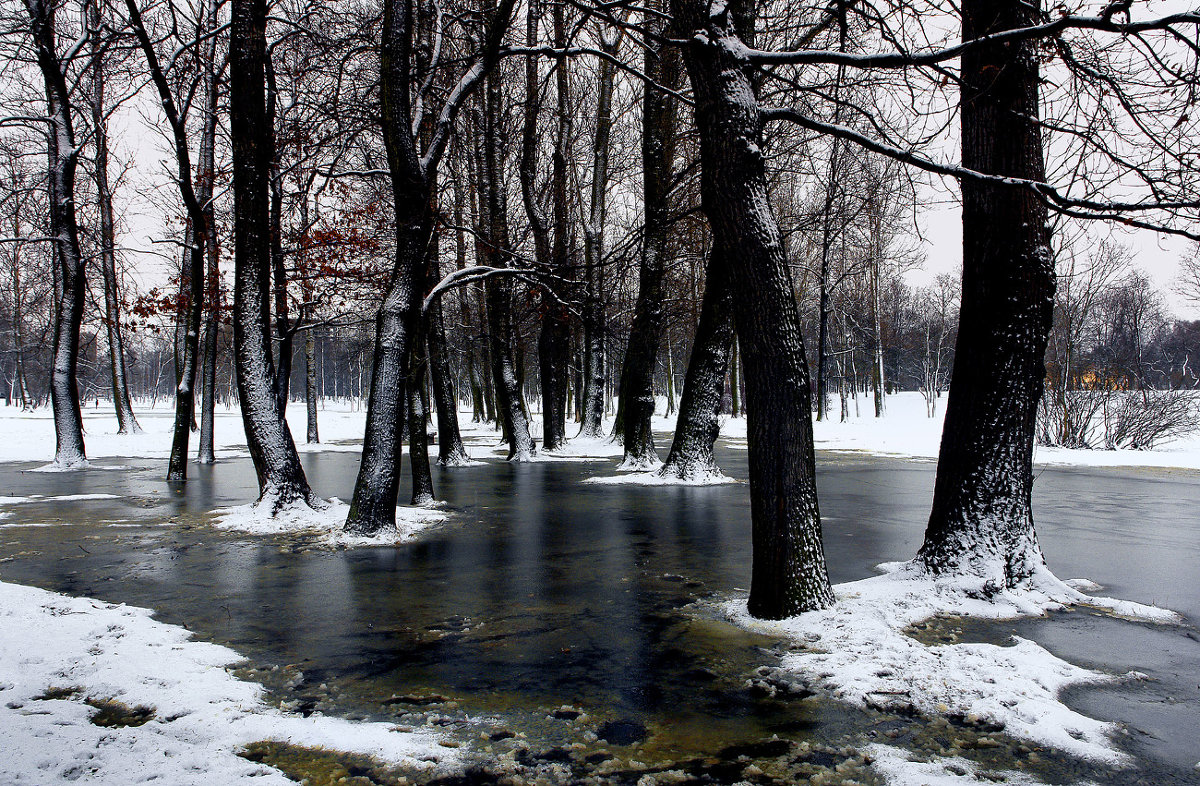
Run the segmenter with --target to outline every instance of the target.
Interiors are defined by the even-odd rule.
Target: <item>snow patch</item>
[[[433,730],[402,731],[388,723],[353,722],[316,713],[307,718],[283,712],[264,703],[262,686],[236,679],[224,669],[244,659],[233,649],[192,640],[186,629],[152,620],[150,610],[64,595],[0,581],[0,728],[4,729],[5,753],[0,758],[0,781],[15,784],[55,784],[77,779],[114,786],[149,781],[185,786],[240,783],[281,786],[293,783],[277,771],[235,755],[247,743],[270,740],[373,756],[385,762],[427,768],[435,766],[420,759],[435,758],[439,767],[457,763],[457,753],[439,745],[442,738]],[[145,707],[154,714],[142,725],[101,727],[88,720],[96,712],[85,701],[114,699],[130,707]]]
[[[596,476],[585,479],[583,483],[613,485],[670,486],[706,486],[738,483],[736,479],[724,475],[717,471],[698,474],[684,478],[674,475],[662,475],[657,471],[651,472],[637,472],[615,476]]]
[[[930,761],[915,761],[907,751],[887,745],[873,744],[863,750],[873,759],[872,767],[887,783],[902,786],[969,786],[975,784],[986,786],[997,782],[1017,786],[1040,786],[1043,782],[1018,771],[985,771],[976,764],[960,757],[936,758]]]
[[[883,564],[884,575],[835,586],[836,606],[781,621],[760,621],[749,616],[744,597],[723,602],[722,612],[745,628],[790,639],[801,648],[783,657],[780,668],[813,688],[855,705],[876,708],[914,710],[926,716],[958,716],[999,725],[1012,737],[1051,746],[1088,760],[1123,766],[1128,758],[1111,744],[1116,725],[1089,718],[1067,707],[1057,696],[1068,685],[1110,682],[1118,677],[1069,664],[1030,640],[1013,636],[1010,646],[970,643],[929,646],[906,634],[907,627],[937,616],[964,616],[995,620],[1038,615],[1078,604],[1107,609],[1121,615],[1154,622],[1175,622],[1182,619],[1173,612],[1133,603],[1084,595],[1043,570],[1022,587],[996,592],[976,579],[930,576],[914,563]]]
[[[0,497],[0,505],[11,505],[38,502],[55,502],[112,499],[119,499],[118,495],[103,493],[88,493],[86,494],[79,494],[55,496],[45,496],[37,494],[21,497],[10,496],[6,497]]]
[[[218,528],[256,534],[312,534],[320,536],[321,542],[331,546],[344,547],[390,545],[411,541],[424,530],[448,519],[448,515],[432,506],[421,507],[401,506],[396,507],[396,528],[371,537],[347,534],[343,529],[349,510],[349,504],[335,497],[325,502],[323,507],[315,508],[300,502],[285,506],[272,516],[273,500],[263,500],[239,506],[214,510],[216,517],[212,523]]]

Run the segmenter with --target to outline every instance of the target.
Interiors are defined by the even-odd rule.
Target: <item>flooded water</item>
[[[520,780],[636,782],[641,772],[669,770],[695,782],[791,782],[813,776],[872,780],[854,750],[876,740],[934,753],[967,749],[978,731],[855,709],[816,697],[782,694],[758,678],[758,668],[774,664],[783,645],[720,621],[701,602],[746,588],[751,560],[746,486],[652,488],[583,484],[585,477],[611,473],[612,460],[511,465],[500,461],[434,473],[438,493],[453,514],[450,523],[401,547],[327,550],[293,537],[246,536],[216,531],[206,524],[208,510],[253,499],[255,477],[247,459],[191,469],[193,480],[173,489],[161,481],[161,464],[128,459],[97,462],[126,469],[43,475],[21,465],[0,465],[0,493],[23,495],[114,494],[120,498],[32,503],[0,507],[0,577],[54,590],[155,608],[163,621],[184,625],[203,639],[230,645],[251,659],[246,674],[269,685],[279,703],[295,709],[445,726],[481,765],[472,782],[490,782],[502,771]],[[1120,673],[1136,668],[1150,680],[1071,691],[1068,703],[1095,717],[1123,721],[1131,732],[1119,742],[1137,758],[1131,771],[1110,772],[1005,740],[967,754],[992,766],[1023,769],[1051,782],[1200,783],[1200,639],[1192,627],[1155,627],[1076,611],[1043,619],[968,626],[965,635],[998,641],[1015,631],[1075,663]],[[1089,577],[1115,596],[1165,606],[1200,620],[1200,473],[1044,468],[1035,483],[1039,534],[1051,567],[1060,577]],[[910,557],[918,548],[933,489],[934,463],[846,454],[820,454],[819,482],[831,579],[838,583],[871,575],[874,564]],[[323,496],[349,497],[357,468],[357,454],[330,452],[303,456],[312,486]],[[718,457],[727,474],[745,479],[745,452],[722,446]]]

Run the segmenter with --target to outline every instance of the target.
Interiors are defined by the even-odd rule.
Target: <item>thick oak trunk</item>
[[[273,512],[297,501],[314,501],[275,393],[275,372],[272,361],[269,305],[270,281],[270,226],[268,200],[272,130],[266,117],[264,91],[266,0],[233,0],[230,39],[230,120],[233,151],[234,214],[235,222],[234,346],[236,378],[247,442],[259,481],[260,501],[271,503]]]
[[[1032,459],[1037,404],[1043,392],[1045,351],[1052,323],[1055,277],[1046,208],[1028,191],[963,180],[963,290],[954,371],[950,386],[931,515],[919,559],[931,572],[970,575],[993,588],[1015,585],[1039,569],[1043,561],[1035,534],[1031,507]],[[1045,172],[1039,125],[1038,55],[1035,43],[1023,42],[973,48],[962,55],[962,164],[970,170],[1042,182]],[[1038,4],[1020,4],[999,0],[966,0],[962,7],[964,40],[1040,22]]]
[[[672,7],[688,42],[684,54],[696,98],[696,119],[701,141],[702,203],[717,243],[737,256],[731,259],[736,327],[743,356],[748,421],[749,471],[754,556],[749,605],[750,614],[764,618],[780,618],[831,605],[834,600],[825,565],[816,490],[809,375],[802,340],[800,318],[783,245],[767,192],[762,147],[760,110],[738,35],[725,5],[709,7],[700,0],[673,0]]]
[[[388,288],[376,319],[376,339],[362,458],[346,526],[347,531],[370,535],[394,527],[402,447],[401,433],[409,387],[407,383],[419,303],[418,286],[433,227],[430,186],[411,128],[410,79],[412,32],[412,10],[407,0],[386,0],[384,11],[384,22],[380,61],[383,135],[387,153],[395,219],[395,254]]]
[[[714,243],[707,268],[705,290],[702,300],[700,316],[686,373],[673,440],[667,460],[659,472],[661,476],[692,480],[718,474],[713,448],[720,429],[719,416],[734,337],[733,289],[730,274],[731,263]]]
[[[676,113],[674,100],[655,86],[645,85],[643,96],[642,141],[644,223],[640,263],[638,295],[620,379],[619,398],[613,437],[624,442],[624,468],[635,469],[654,468],[660,461],[655,448],[651,424],[655,408],[654,375],[664,327],[663,282],[670,245],[670,201],[675,153]],[[663,0],[651,0],[643,26],[645,41],[645,73],[656,83],[670,89],[677,88],[681,75],[681,66],[677,48],[659,43],[668,30],[661,14],[665,9]]]
[[[47,131],[49,234],[52,239],[55,276],[50,392],[55,424],[56,442],[55,465],[64,468],[87,466],[76,377],[80,334],[86,289],[85,264],[80,248],[75,206],[75,179],[78,162],[78,153],[71,114],[70,95],[63,67],[56,50],[54,7],[52,0],[24,0],[30,19],[32,37],[47,99],[49,127]]]

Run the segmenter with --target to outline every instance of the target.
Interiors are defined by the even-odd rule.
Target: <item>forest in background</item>
[[[657,393],[680,411],[664,472],[685,479],[711,470],[716,413],[746,411],[755,556],[750,613],[777,618],[833,602],[821,550],[811,420],[838,417],[861,392],[881,415],[889,389],[922,389],[931,415],[943,388],[949,391],[933,512],[919,559],[926,568],[1013,587],[1040,570],[1029,502],[1033,439],[1071,446],[1145,447],[1195,422],[1190,323],[1175,322],[1104,222],[1195,239],[1196,164],[1191,145],[1197,60],[1194,11],[1148,17],[1128,3],[1045,9],[993,0],[963,4],[646,2],[318,3],[26,1],[4,5],[3,151],[9,397],[28,405],[46,388],[55,414],[57,468],[86,467],[79,401],[108,389],[123,431],[138,429],[130,400],[168,388],[176,413],[167,480],[186,480],[194,429],[202,462],[212,461],[213,402],[236,390],[264,504],[274,513],[294,504],[316,505],[282,415],[295,386],[309,401],[309,440],[318,439],[317,397],[351,395],[368,400],[360,471],[345,528],[366,535],[394,526],[401,444],[407,438],[414,504],[433,500],[427,419],[435,422],[439,463],[461,463],[458,404],[469,400],[476,417],[496,421],[515,462],[566,444],[569,414],[582,437],[621,441],[627,469],[655,469],[661,463],[650,427]],[[963,276],[914,290],[903,274],[921,262],[917,226],[933,178],[956,181],[963,209]],[[130,290],[118,211],[121,189],[150,190],[163,206],[161,246],[177,274],[147,293]],[[167,178],[128,180],[111,139],[123,110],[150,117],[172,154]],[[530,438],[530,399],[540,400],[543,445]],[[1195,294],[1193,266],[1185,265],[1183,293]],[[609,407],[617,418],[611,436],[600,432]]]

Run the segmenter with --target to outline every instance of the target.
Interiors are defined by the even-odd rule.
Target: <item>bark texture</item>
[[[719,416],[734,337],[733,289],[730,274],[730,260],[714,244],[707,267],[705,288],[691,356],[687,367],[676,427],[668,458],[659,472],[661,476],[692,480],[719,473],[713,450],[720,428]]]
[[[579,437],[601,438],[606,394],[605,354],[604,285],[605,224],[607,215],[607,195],[612,123],[612,99],[616,67],[607,60],[601,60],[597,100],[596,130],[593,145],[590,211],[584,227],[585,284],[582,394],[579,410],[580,427]],[[617,50],[616,38],[602,41],[602,49],[614,56]]]
[[[75,199],[75,182],[79,151],[75,139],[69,90],[63,65],[56,50],[54,0],[25,0],[37,59],[46,95],[49,125],[47,133],[49,232],[54,248],[55,283],[50,396],[54,415],[56,439],[55,465],[63,469],[87,466],[79,398],[76,382],[80,335],[86,289],[85,262],[80,249]]]
[[[1046,207],[1027,191],[963,180],[963,290],[954,371],[950,386],[931,515],[919,559],[930,572],[970,575],[997,589],[1019,583],[1041,567],[1043,560],[1036,538],[1031,507],[1032,465],[1036,410],[1044,386],[1044,357],[1052,322],[1055,282]],[[1035,44],[1022,42],[972,48],[962,57],[962,158],[964,167],[985,173],[1043,181],[1045,174],[1039,126],[1039,69]],[[1037,23],[1042,18],[1037,4],[1019,4],[998,0],[968,0],[962,4],[964,40]]]
[[[107,117],[105,102],[106,74],[104,53],[97,34],[92,43],[91,62],[92,87],[91,106],[96,193],[98,205],[100,257],[104,294],[105,323],[111,371],[111,387],[119,434],[142,432],[133,412],[126,371],[123,333],[121,325],[121,304],[116,266],[116,232],[111,188],[108,176],[109,156]],[[98,3],[93,0],[87,3],[88,27],[98,32],[101,28],[101,18]]]
[[[776,619],[831,605],[834,600],[825,565],[816,490],[809,375],[802,341],[800,319],[779,229],[768,198],[762,149],[760,110],[750,72],[728,7],[694,0],[672,0],[672,10],[686,40],[684,55],[696,98],[696,119],[701,142],[702,204],[717,243],[736,254],[732,273],[736,327],[743,356],[748,421],[749,471],[754,557],[748,610],[757,617]]]
[[[264,91],[266,0],[232,0],[230,42],[230,117],[233,158],[235,237],[234,345],[236,378],[247,442],[258,478],[261,501],[270,503],[274,512],[297,501],[314,502],[292,438],[277,403],[270,331],[270,226],[268,200],[272,130],[266,118]]]
[[[532,457],[534,449],[513,350],[514,328],[512,315],[511,286],[508,276],[492,276],[485,284],[492,374],[498,412],[505,437],[509,443],[508,460],[527,461]],[[482,212],[488,232],[483,248],[485,265],[496,268],[508,267],[511,251],[505,194],[500,179],[500,144],[498,124],[500,117],[500,84],[497,78],[489,77],[486,89],[486,104],[483,116],[481,187],[483,197]]]
[[[664,328],[663,283],[670,246],[670,201],[675,153],[676,111],[674,99],[656,87],[645,85],[643,96],[642,143],[644,224],[640,262],[638,295],[620,379],[619,398],[613,437],[624,442],[624,467],[632,469],[652,468],[659,464],[651,426],[655,408],[654,375]],[[651,0],[643,24],[645,51],[645,74],[658,84],[671,89],[678,87],[681,72],[678,48],[660,43],[667,32],[663,0]]]

